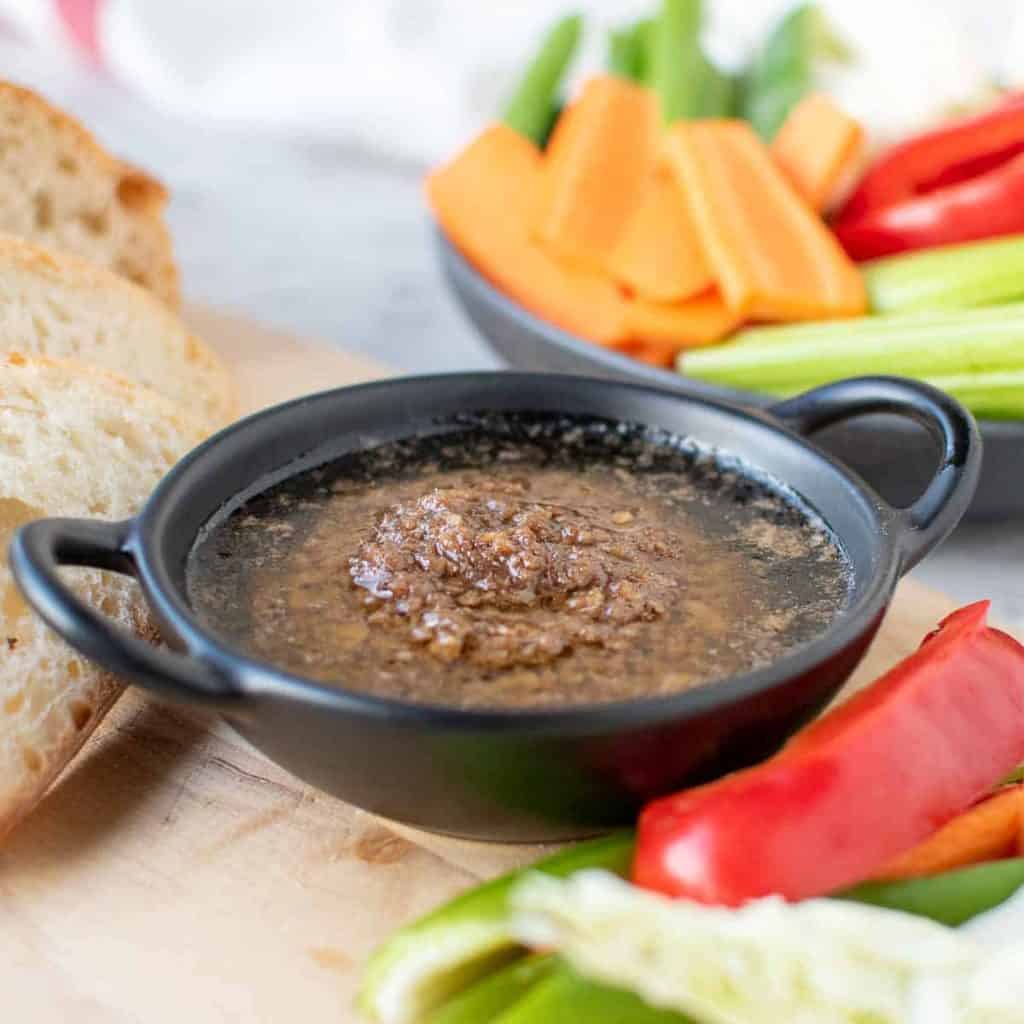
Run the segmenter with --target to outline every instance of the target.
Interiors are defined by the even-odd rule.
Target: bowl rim
[[[493,731],[538,734],[587,734],[701,717],[716,709],[772,692],[802,676],[853,646],[878,625],[901,573],[897,514],[856,474],[804,437],[772,417],[714,396],[691,395],[642,383],[566,374],[485,371],[391,378],[330,390],[264,409],[226,428],[189,454],[166,475],[130,526],[125,544],[146,597],[160,624],[183,643],[186,653],[225,678],[235,714],[244,715],[247,701],[263,698],[296,700],[342,712],[416,725],[428,724],[452,730]],[[874,520],[875,569],[851,604],[845,606],[820,635],[764,666],[674,694],[636,697],[613,702],[530,708],[466,708],[424,701],[414,702],[352,690],[338,684],[317,682],[254,657],[218,636],[200,620],[161,555],[164,535],[173,526],[178,505],[207,480],[216,452],[259,432],[276,420],[301,414],[314,403],[337,403],[355,394],[415,386],[418,390],[454,378],[468,383],[498,379],[510,389],[525,381],[561,378],[599,388],[631,391],[706,406],[773,433],[834,473]],[[301,453],[295,453],[279,480],[314,464]],[[243,489],[221,499],[220,508],[248,490]],[[270,486],[269,474],[262,474],[263,487]],[[198,529],[189,540],[189,551],[199,535]]]
[[[738,403],[748,407],[766,410],[782,399],[766,393],[733,388],[688,378],[683,374],[644,363],[616,350],[588,341],[542,318],[506,294],[477,269],[448,236],[443,227],[435,220],[433,226],[436,242],[442,253],[442,259],[449,262],[487,301],[509,319],[518,321],[535,334],[581,358],[620,374],[627,374],[661,387],[670,386],[679,393],[691,393]],[[1000,420],[977,418],[978,425],[986,437],[995,440],[1024,440],[1024,420]]]

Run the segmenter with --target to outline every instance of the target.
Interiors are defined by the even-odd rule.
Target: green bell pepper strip
[[[558,968],[504,1014],[494,1020],[492,1024],[693,1024],[688,1018],[676,1012],[657,1009],[651,1006],[632,993],[579,977],[566,965],[560,964]],[[487,1018],[478,1018],[477,1024],[483,1024]],[[472,1024],[467,1018],[464,1024]]]
[[[387,1019],[396,1005],[423,1015],[437,1008],[478,979],[525,953],[510,935],[508,925],[509,894],[526,874],[537,871],[561,878],[589,868],[599,868],[626,876],[631,864],[635,836],[629,831],[577,844],[529,867],[509,873],[469,891],[401,930],[375,952],[366,967],[358,1005],[371,1020]]]
[[[819,58],[845,59],[849,56],[844,46],[831,31],[821,10],[815,3],[805,3],[791,9],[776,25],[752,60],[744,76],[742,114],[765,141],[772,141],[791,109],[813,88],[814,65]]]
[[[702,0],[663,0],[660,12],[650,32],[648,81],[657,95],[663,120],[669,125],[679,119],[699,117],[702,112],[702,100],[709,66],[700,48],[699,38],[702,16]]]
[[[425,1024],[480,1024],[494,1021],[518,1002],[541,981],[550,975],[558,962],[554,955],[537,955],[518,960],[477,982],[427,1017]]]
[[[839,894],[835,898],[906,912],[953,927],[961,925],[982,913],[1000,906],[1024,886],[1024,857],[984,863],[930,877],[898,881],[865,883]]]
[[[552,112],[556,107],[558,94],[567,69],[577,50],[583,29],[583,19],[579,14],[562,18],[547,34],[539,51],[524,73],[504,112],[503,119],[505,123],[539,145],[543,142],[550,127]]]

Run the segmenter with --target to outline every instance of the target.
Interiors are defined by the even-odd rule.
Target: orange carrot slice
[[[973,864],[1013,856],[1024,853],[1020,845],[1024,821],[1024,785],[1017,785],[995,794],[954,819],[923,843],[889,864],[879,877],[888,880],[930,876]]]
[[[658,302],[679,302],[708,290],[714,282],[684,198],[674,177],[662,166],[650,173],[642,195],[608,261],[608,271],[620,282],[642,298]]]
[[[674,364],[677,352],[672,346],[662,344],[628,341],[616,346],[618,350],[634,359],[647,364],[663,368],[671,368]]]
[[[820,319],[860,315],[867,310],[866,292],[861,276],[822,221],[795,192],[772,160],[768,150],[746,122],[709,120],[680,122],[671,128],[666,139],[666,157],[683,186],[705,252],[727,306],[739,314],[767,320]]]
[[[771,155],[795,189],[811,207],[819,211],[825,209],[840,187],[854,172],[863,148],[864,136],[861,124],[842,110],[827,96],[816,92],[804,98],[789,114],[771,144]]]
[[[636,350],[645,352],[648,361],[658,360],[661,365],[669,365],[680,350],[712,344],[719,340],[738,326],[743,318],[727,307],[717,293],[711,292],[681,303],[661,304],[638,300],[629,301],[625,309],[626,350],[633,344]]]
[[[504,124],[496,124],[486,130],[455,159],[429,176],[426,187],[429,202],[446,236],[484,276],[514,300],[541,317],[585,339],[608,345],[624,337],[624,302],[612,280],[566,268],[540,248],[530,234],[541,182],[541,154],[534,144]]]
[[[598,76],[588,82],[577,100],[559,120],[545,152],[542,194],[535,224],[537,236],[551,252],[572,265],[598,271],[603,270],[640,198],[660,145],[661,127],[656,99],[649,90],[615,76]]]

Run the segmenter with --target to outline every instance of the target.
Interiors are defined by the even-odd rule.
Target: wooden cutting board
[[[482,877],[537,857],[544,849],[463,842],[389,825],[312,789],[262,757],[217,720],[183,708],[161,705],[132,690],[124,696],[36,813],[0,849],[0,1003],[4,1019],[35,1022],[207,1022],[354,1021],[351,1005],[361,963],[371,948],[402,923]],[[236,369],[246,412],[301,394],[386,375],[384,367],[231,317],[196,309],[189,319]],[[884,626],[854,684],[863,683],[906,654],[951,606],[946,598],[909,581],[902,585]]]

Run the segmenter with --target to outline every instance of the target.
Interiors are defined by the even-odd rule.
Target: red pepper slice
[[[873,685],[796,736],[778,755],[760,765],[706,786],[654,801],[642,813],[632,879],[639,885],[677,897],[731,906],[774,893],[794,901],[827,894],[872,876],[895,857],[917,845],[980,797],[1024,759],[1024,648],[1013,638],[986,625],[987,601],[950,614],[920,648]]]
[[[1024,232],[1024,155],[1019,155],[984,174],[941,189],[935,192],[869,211],[857,217],[843,219],[832,227],[847,253],[855,260],[866,260],[919,249],[959,243]]]
[[[913,137],[888,149],[863,177],[837,217],[837,224],[852,220],[864,214],[935,190],[945,184],[954,183],[972,174],[981,173],[992,168],[991,158],[1011,158],[1024,140],[1024,94],[1016,94],[982,114],[956,121]]]

